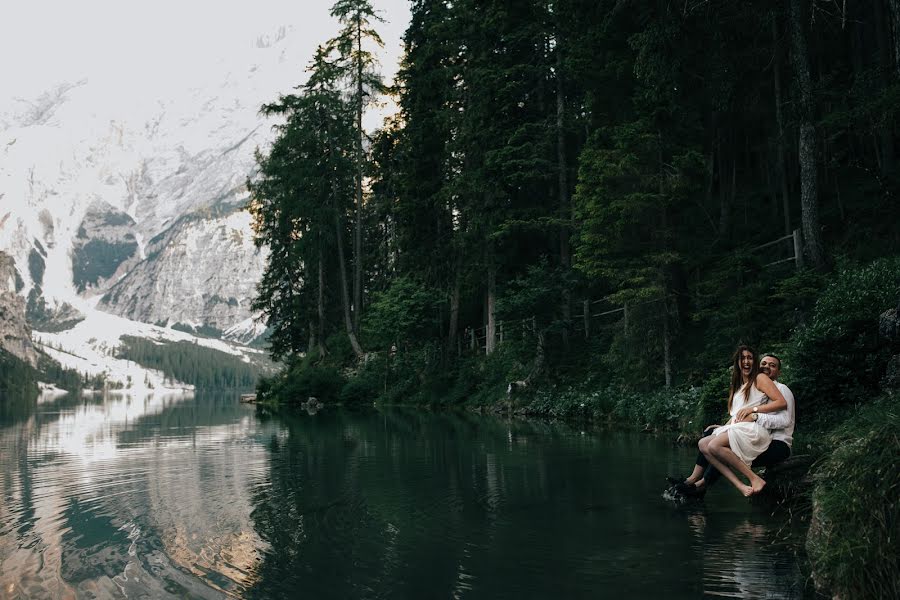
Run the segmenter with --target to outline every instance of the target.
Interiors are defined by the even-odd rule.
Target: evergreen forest
[[[122,344],[117,352],[118,357],[135,362],[145,367],[161,371],[167,381],[188,383],[204,389],[244,389],[253,388],[262,369],[257,365],[245,362],[239,357],[187,341],[166,343],[162,343],[132,336],[121,336]]]
[[[272,250],[254,305],[269,319],[271,353],[287,367],[259,389],[275,403],[324,394],[345,401],[463,406],[602,420],[640,429],[680,432],[689,438],[725,413],[729,358],[738,342],[780,355],[798,404],[798,448],[819,460],[819,482],[803,496],[829,512],[807,546],[821,584],[846,597],[896,597],[897,587],[898,460],[895,412],[887,408],[900,380],[900,227],[897,119],[900,111],[900,0],[836,3],[796,0],[786,2],[413,0],[398,78],[387,83],[379,72],[381,14],[371,0],[338,0],[331,10],[341,29],[334,38],[322,41],[296,91],[261,107],[278,132],[272,146],[258,153],[259,172],[248,183],[258,243]],[[399,109],[375,132],[363,129],[363,118],[387,94]],[[864,448],[887,449],[889,477],[873,480],[872,454]],[[848,494],[868,499],[855,508],[836,500]],[[869,514],[881,514],[880,524],[853,529]]]

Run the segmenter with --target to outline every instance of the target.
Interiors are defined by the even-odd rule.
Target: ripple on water
[[[649,438],[572,431],[561,425],[534,425],[453,415],[324,412],[310,418],[258,421],[235,401],[191,399],[122,403],[113,399],[65,411],[52,404],[28,428],[0,425],[4,475],[0,480],[0,591],[13,584],[9,597],[295,598],[420,597],[491,598],[631,596],[647,597],[664,588],[670,600],[708,595],[738,595],[762,591],[770,597],[798,598],[795,567],[785,552],[771,545],[771,530],[744,505],[725,513],[683,511],[659,500],[658,479],[673,464],[689,457]]]

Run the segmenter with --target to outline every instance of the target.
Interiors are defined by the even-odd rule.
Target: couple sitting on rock
[[[795,419],[794,397],[789,387],[777,382],[781,368],[781,359],[771,354],[764,354],[759,361],[754,349],[741,345],[734,354],[728,406],[731,418],[725,426],[713,425],[706,428],[698,445],[700,451],[693,471],[688,478],[667,477],[673,491],[681,496],[702,497],[710,486],[723,474],[745,497],[759,493],[767,483],[750,467],[768,467],[783,461],[790,456]],[[748,483],[742,481],[737,474],[746,476]]]

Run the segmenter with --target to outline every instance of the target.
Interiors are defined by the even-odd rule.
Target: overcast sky
[[[0,109],[19,98],[32,98],[58,83],[92,79],[112,80],[136,94],[151,90],[155,97],[172,97],[203,81],[203,76],[216,76],[230,60],[245,56],[261,36],[274,37],[281,26],[285,26],[298,33],[302,64],[298,64],[298,81],[304,77],[303,70],[317,45],[333,35],[339,25],[328,15],[333,0],[131,0],[0,0],[0,100]],[[386,42],[381,57],[383,75],[393,77],[401,52],[401,37],[409,21],[408,0],[372,0],[387,22],[376,27]]]

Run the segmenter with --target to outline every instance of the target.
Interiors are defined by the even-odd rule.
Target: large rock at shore
[[[879,336],[888,341],[893,348],[900,349],[900,303],[897,307],[886,311],[881,314],[879,318]],[[882,388],[891,392],[900,390],[900,354],[895,354],[888,362],[881,384]]]
[[[900,343],[900,305],[899,307],[890,309],[882,313],[879,318],[879,334],[882,338],[886,339],[895,344]]]

